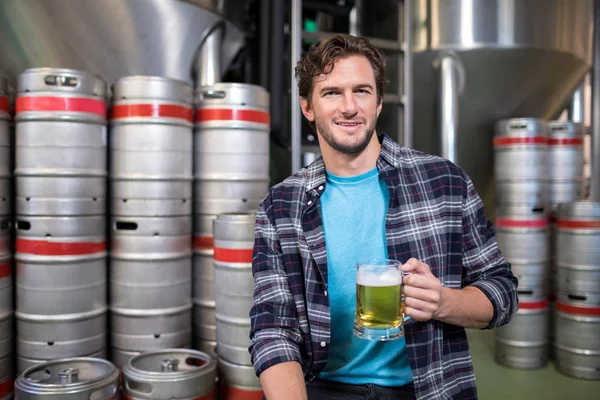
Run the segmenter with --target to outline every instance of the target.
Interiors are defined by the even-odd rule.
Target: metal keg
[[[248,348],[250,344],[249,334],[250,330],[250,310],[253,304],[253,295],[254,283],[252,273],[252,255],[254,243],[254,228],[256,217],[255,213],[237,214],[219,214],[213,225],[213,229],[215,241],[214,256],[214,269],[217,334],[217,352],[220,358],[233,363],[243,365],[252,365]]]
[[[495,154],[495,177],[497,181],[532,180],[543,180],[547,178],[547,126],[545,121],[532,118],[518,118],[498,121],[495,126],[495,132],[493,142]]]
[[[206,354],[196,350],[176,349],[168,349],[138,355],[129,360],[123,371],[123,392],[125,400],[140,400],[144,399],[153,400],[186,400],[190,399],[201,400],[212,400],[216,398],[216,391],[217,361]]]
[[[556,317],[554,348],[556,366],[559,371],[568,375],[583,379],[591,379],[596,380],[600,379],[600,290],[592,293],[572,292],[559,289],[557,296],[555,319]]]
[[[235,185],[235,181],[268,181],[269,177],[269,96],[267,91],[259,86],[236,83],[218,83],[212,86],[200,87],[196,93],[196,101],[194,155],[195,160],[194,175],[196,180],[229,181],[231,185]],[[225,193],[216,193],[213,197],[226,198]],[[227,190],[227,185],[218,185],[220,189]]]
[[[17,372],[20,373],[30,368],[47,362],[55,359],[59,359],[62,357],[57,356],[50,359],[35,359],[19,357],[17,359]],[[106,348],[102,348],[100,351],[94,352],[90,354],[85,354],[80,357],[92,358],[108,359],[107,354]]]
[[[533,207],[543,207],[546,205],[549,193],[547,180],[506,180],[502,181],[498,180],[495,183],[495,201],[498,206],[511,205],[521,205]]]
[[[105,360],[94,358],[66,358],[47,362],[32,367],[23,372],[17,379],[15,383],[15,397],[21,400],[45,399],[84,400],[115,400],[119,399],[118,389],[119,385],[119,371],[114,365]]]
[[[496,218],[495,224],[498,244],[505,258],[512,263],[523,264],[547,262],[549,258],[548,242],[549,228],[549,221],[548,216],[543,208],[533,208],[531,207],[510,205],[497,207]]]
[[[577,123],[570,121],[552,121],[548,123],[548,176],[549,180],[564,180],[579,179],[583,177],[584,159],[583,141],[584,131],[583,124]]]
[[[15,256],[17,273],[16,292],[17,310],[23,314],[54,315],[86,313],[106,309],[106,261],[105,216],[71,217],[19,217],[17,224],[16,252]]]
[[[16,132],[15,166],[17,215],[92,215],[105,213],[107,164],[106,149],[106,85],[100,76],[81,71],[49,68],[35,68],[24,71],[18,78],[18,91],[15,110]]]
[[[519,309],[511,321],[496,330],[496,340],[495,357],[498,362],[513,368],[526,369],[537,369],[546,365],[548,357],[549,331],[549,310],[547,301],[531,302],[524,302],[519,300]]]
[[[556,245],[557,285],[561,289],[578,293],[596,292],[600,293],[600,204],[588,201],[579,201],[559,205],[557,213],[557,241]]]
[[[262,387],[253,367],[244,365],[239,365],[230,363],[220,358],[218,359],[219,379],[219,400],[261,400],[263,396]]]
[[[229,181],[207,180],[197,180],[194,185],[194,199],[195,209],[200,211],[204,215],[216,215],[224,213],[239,212],[243,212],[257,209],[260,203],[266,195],[269,189],[269,180],[249,180]]]
[[[192,249],[191,250],[192,222],[191,217],[112,217],[112,225],[110,282],[111,298],[111,310],[123,309],[138,310],[164,309],[191,305]]]
[[[193,290],[194,312],[193,322],[194,324],[194,335],[196,340],[211,341],[216,341],[215,296],[214,290],[215,284],[214,279],[213,248],[210,249],[194,250],[193,269]]]
[[[10,185],[11,167],[10,134],[10,129],[9,125],[10,117],[10,104],[8,96],[8,81],[6,76],[0,74],[0,215],[11,215],[11,189]]]
[[[120,79],[113,85],[113,94],[114,104],[111,110],[111,146],[112,214],[122,216],[159,216],[190,215],[192,211],[192,183],[193,127],[192,88],[187,83],[173,79],[151,76],[129,76]]]

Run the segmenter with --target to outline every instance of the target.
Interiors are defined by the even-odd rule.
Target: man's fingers
[[[402,265],[402,272],[410,272],[416,274],[429,276],[429,275],[433,276],[428,265],[414,258],[410,258],[406,263]]]
[[[436,290],[420,288],[416,287],[410,287],[404,286],[404,292],[405,298],[411,298],[416,299],[427,302],[432,302],[436,304],[440,301],[440,292]]]
[[[406,307],[427,313],[432,314],[437,310],[437,303],[434,303],[417,299],[418,298],[407,297],[405,300],[405,310]],[[431,314],[430,317],[431,319]]]
[[[406,290],[410,287],[417,288],[429,289],[440,290],[441,286],[440,281],[436,278],[432,276],[428,276],[413,274],[403,277],[403,281]]]
[[[405,307],[405,314],[413,318],[418,321],[427,321],[431,319],[431,313],[424,312],[410,307]]]

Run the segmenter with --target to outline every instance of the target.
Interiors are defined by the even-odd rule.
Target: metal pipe
[[[441,133],[441,156],[453,162],[456,162],[456,138],[458,123],[458,107],[459,85],[456,69],[456,60],[451,56],[444,56],[440,61],[439,67],[440,73],[439,101],[440,101],[439,114]]]
[[[584,123],[584,91],[585,79],[584,79],[573,94],[571,98],[570,103],[568,109],[568,120],[578,123]]]
[[[284,78],[285,64],[282,57],[285,46],[284,40],[286,4],[282,1],[271,1],[271,17],[270,22],[271,28],[270,45],[269,90],[271,95],[270,99],[271,133],[272,137],[279,143],[283,143],[288,141],[283,139],[283,132],[282,128],[284,119],[285,82]]]
[[[594,19],[593,42],[593,63],[592,86],[592,125],[591,148],[591,179],[590,194],[591,200],[596,202],[600,201],[600,0],[594,0]]]
[[[292,157],[291,164],[292,174],[297,172],[301,167],[301,156],[302,136],[301,113],[299,93],[296,80],[292,78],[291,83],[291,156]],[[296,63],[300,60],[302,47],[302,0],[292,0],[291,19],[290,29],[291,47],[290,63],[291,69],[291,76],[295,77],[295,71]]]
[[[412,42],[413,33],[412,30],[412,19],[413,15],[412,0],[405,0],[404,5],[404,76],[399,78],[404,79],[404,96],[403,100],[404,114],[403,145],[406,147],[412,148],[413,144],[413,131],[412,127],[413,113],[413,106],[412,102],[413,96],[413,65]]]
[[[221,53],[223,38],[225,30],[225,23],[222,21],[213,26],[202,43],[198,63],[198,70],[196,76],[196,87],[212,85],[221,81]]]

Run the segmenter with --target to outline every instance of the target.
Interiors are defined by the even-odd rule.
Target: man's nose
[[[346,115],[352,115],[356,114],[358,109],[356,101],[352,92],[349,94],[345,94],[342,101],[341,112]]]

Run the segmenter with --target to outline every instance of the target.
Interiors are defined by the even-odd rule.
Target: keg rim
[[[115,365],[108,361],[100,358],[92,357],[73,357],[71,358],[62,358],[48,361],[29,367],[19,375],[15,381],[15,392],[17,389],[29,393],[35,393],[50,394],[58,389],[69,390],[68,392],[88,390],[95,388],[106,382],[106,383],[117,380],[119,376],[119,372]],[[51,366],[70,363],[92,363],[107,367],[107,373],[89,380],[70,383],[61,383],[41,384],[37,381],[30,380],[28,376],[40,370],[44,370]]]
[[[215,358],[204,352],[192,349],[174,348],[142,353],[129,359],[123,370],[123,374],[124,378],[144,381],[169,381],[195,377],[198,374],[211,371],[215,369],[217,364]],[[136,365],[143,359],[154,358],[158,359],[167,355],[181,356],[177,360],[185,361],[193,356],[200,359],[205,362],[196,368],[174,371],[151,371],[142,369]],[[194,364],[184,363],[191,367]],[[156,367],[160,367],[159,362]],[[128,391],[124,388],[124,392]]]
[[[566,220],[577,219],[594,221],[596,220],[600,220],[600,202],[596,202],[589,200],[579,200],[574,202],[560,203],[557,207],[556,215],[558,220]]]

